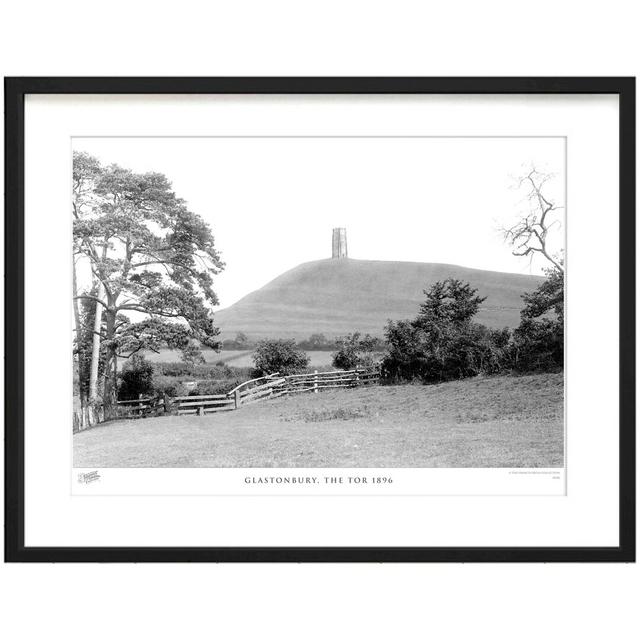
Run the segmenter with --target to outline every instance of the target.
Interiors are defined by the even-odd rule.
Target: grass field
[[[205,416],[173,416],[108,423],[74,435],[74,466],[102,468],[115,467],[557,467],[563,465],[563,374],[481,378],[430,386],[408,385],[334,390],[275,399],[229,412]]]
[[[207,364],[214,364],[220,362],[224,363],[232,367],[252,367],[254,364],[251,356],[253,351],[249,350],[243,351],[225,351],[217,352],[207,349],[203,349],[203,355]],[[145,352],[145,357],[151,362],[161,363],[180,362],[180,352],[163,349],[159,353],[151,352]],[[332,357],[332,351],[308,351],[306,352],[310,359],[309,367],[317,367],[330,366]]]
[[[251,354],[251,351],[225,351],[217,352],[210,349],[203,349],[202,353],[207,364],[214,364],[218,362],[226,362],[230,363],[234,361],[247,356]],[[150,351],[144,351],[145,358],[151,362],[164,363],[180,362],[180,352],[175,350],[165,349],[161,349],[158,353]]]

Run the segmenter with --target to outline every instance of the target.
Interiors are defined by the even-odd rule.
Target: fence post
[[[170,398],[166,392],[163,394],[164,408],[164,412],[168,414],[171,410],[171,402]]]
[[[204,406],[199,406],[197,410],[197,415],[200,416],[204,416]]]
[[[355,370],[355,385],[358,386],[359,386],[359,372],[357,368]]]
[[[236,390],[234,394],[234,409],[238,409],[240,407],[241,403],[240,391]]]
[[[318,392],[318,371],[316,370],[314,370],[314,393],[317,394]]]

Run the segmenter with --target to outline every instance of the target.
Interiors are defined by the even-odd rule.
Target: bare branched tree
[[[530,172],[519,180],[518,187],[529,187],[527,198],[532,205],[529,211],[513,226],[502,230],[506,241],[513,247],[512,255],[533,257],[537,252],[545,257],[559,272],[564,272],[564,267],[562,259],[552,255],[549,249],[549,232],[555,224],[559,225],[558,220],[551,220],[551,213],[561,208],[544,195],[542,189],[544,185],[552,176],[551,174],[544,174],[533,168]]]

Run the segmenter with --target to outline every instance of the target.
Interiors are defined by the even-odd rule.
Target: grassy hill
[[[542,282],[542,277],[480,270],[445,264],[344,259],[328,259],[304,263],[284,273],[260,289],[249,294],[230,307],[215,313],[215,323],[222,329],[223,337],[233,337],[237,331],[244,331],[250,338],[281,337],[305,338],[314,333],[324,333],[328,338],[355,331],[381,336],[387,319],[414,318],[424,297],[423,290],[435,282],[451,277],[470,282],[486,299],[476,320],[494,328],[516,327],[522,303],[521,295],[536,288]]]

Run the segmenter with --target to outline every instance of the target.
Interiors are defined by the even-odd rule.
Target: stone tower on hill
[[[348,258],[347,249],[346,228],[334,228],[332,238],[332,259],[343,258]]]

